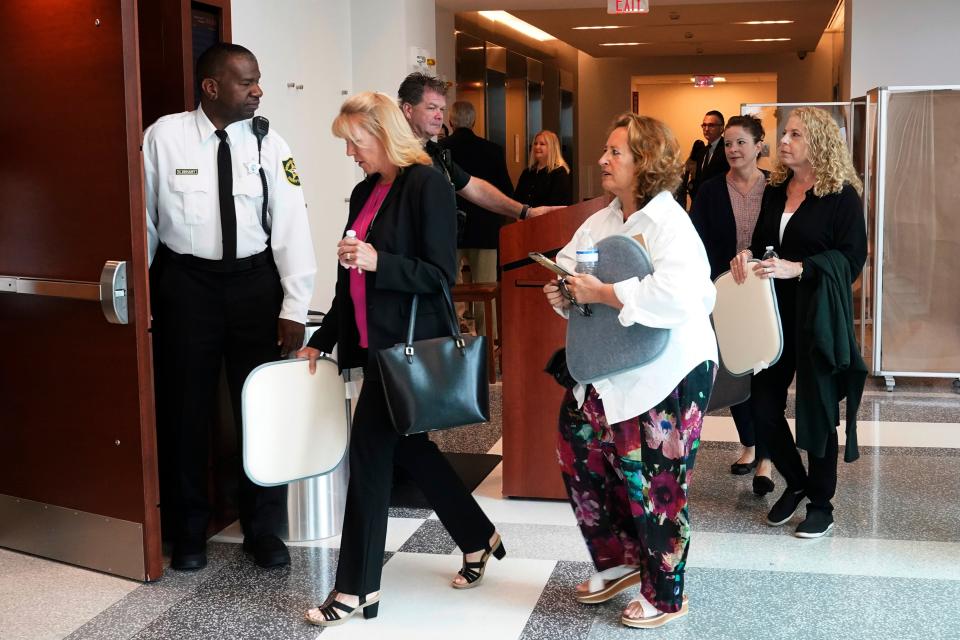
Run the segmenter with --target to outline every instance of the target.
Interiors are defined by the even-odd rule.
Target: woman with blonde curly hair
[[[750,248],[738,253],[730,263],[736,281],[742,284],[750,267],[760,278],[773,278],[784,335],[783,353],[775,365],[752,377],[751,404],[754,427],[766,443],[772,462],[788,484],[769,512],[766,521],[771,527],[788,523],[805,498],[809,499],[806,518],[796,527],[795,536],[812,539],[826,534],[834,525],[832,500],[837,484],[839,401],[847,397],[845,462],[857,459],[855,416],[867,373],[853,336],[851,287],[866,260],[866,232],[860,195],[862,187],[839,129],[830,114],[818,108],[804,107],[794,110],[788,118],[769,186],[766,190]],[[796,442],[791,434],[785,415],[788,389],[796,373]],[[773,246],[779,257],[748,263],[753,256],[762,255],[766,246]],[[808,451],[808,469],[804,468],[797,446]]]
[[[559,424],[558,455],[568,495],[598,574],[577,587],[576,600],[586,604],[605,602],[635,584],[640,588],[621,616],[622,624],[632,627],[657,627],[688,612],[683,580],[690,535],[687,500],[690,476],[695,460],[704,413],[711,392],[718,359],[715,337],[709,319],[716,295],[705,250],[686,212],[673,198],[683,163],[675,137],[664,124],[654,119],[629,113],[614,120],[600,162],[603,187],[615,197],[609,205],[590,217],[556,259],[571,272],[575,270],[575,248],[582,233],[597,241],[615,234],[643,237],[653,265],[653,274],[607,284],[587,273],[565,278],[566,286],[576,301],[618,308],[620,324],[670,328],[669,340],[661,355],[645,365],[587,385],[575,385],[564,397]],[[548,301],[565,318],[570,307],[556,280],[543,287]]]

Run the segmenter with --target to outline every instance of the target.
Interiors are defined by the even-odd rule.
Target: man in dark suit
[[[472,131],[476,120],[476,108],[468,101],[457,101],[452,104],[448,117],[454,133],[440,141],[441,146],[451,151],[452,160],[470,175],[487,181],[508,197],[513,196],[513,187],[506,166],[504,149],[499,145],[478,136]],[[505,217],[477,205],[458,195],[458,208],[467,214],[462,237],[458,244],[460,260],[464,260],[469,264],[473,282],[495,282],[497,278],[497,253],[500,227],[508,221]],[[483,325],[476,327],[483,333]]]
[[[725,154],[722,135],[725,122],[724,117],[721,112],[714,110],[706,112],[701,125],[703,134],[706,144],[703,154],[698,164],[695,176],[690,191],[691,201],[702,183],[714,176],[725,173],[730,169]]]

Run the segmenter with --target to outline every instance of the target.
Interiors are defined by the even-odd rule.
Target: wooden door
[[[0,155],[0,339],[3,343],[0,375],[0,545],[136,579],[152,580],[161,576],[161,564],[142,174],[139,148],[141,135],[136,8],[135,0],[11,0],[0,4],[0,59],[10,61],[5,74],[4,153]],[[106,261],[126,263],[128,324],[109,324],[98,300],[68,298],[78,292],[95,293]]]

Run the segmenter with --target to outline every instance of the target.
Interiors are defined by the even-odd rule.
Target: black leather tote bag
[[[443,296],[450,327],[450,336],[413,341],[418,298],[415,293],[412,301],[406,341],[378,352],[378,363],[390,415],[395,428],[402,436],[489,421],[489,389],[486,377],[487,363],[486,336],[465,336],[460,333],[449,288],[443,283]]]

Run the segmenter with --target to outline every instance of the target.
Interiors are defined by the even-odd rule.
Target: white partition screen
[[[876,170],[869,179],[873,203],[871,216],[877,228],[873,246],[876,265],[875,336],[873,354],[873,374],[886,376],[891,388],[894,376],[959,377],[960,371],[960,288],[957,283],[960,266],[960,148],[960,87],[891,87],[871,90],[867,101],[876,105],[874,124],[876,132],[872,157],[876,159]]]

